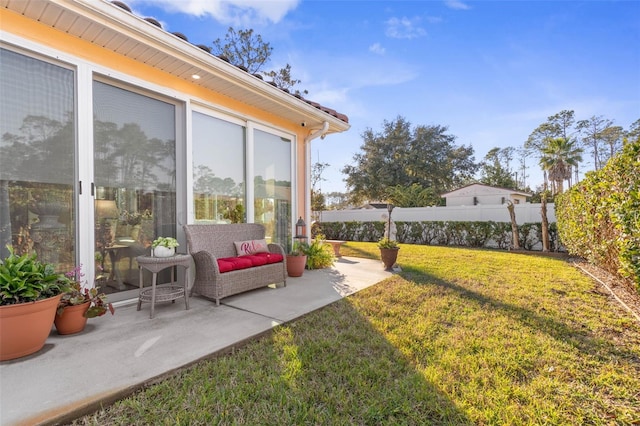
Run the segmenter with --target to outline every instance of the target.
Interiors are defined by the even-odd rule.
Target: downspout
[[[325,120],[321,128],[314,131],[304,138],[305,161],[305,216],[304,220],[308,227],[308,235],[311,236],[311,181],[311,141],[319,137],[324,138],[329,128],[329,123]]]

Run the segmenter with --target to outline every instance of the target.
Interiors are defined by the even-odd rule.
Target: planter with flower
[[[169,237],[158,237],[153,241],[152,246],[152,253],[154,257],[170,257],[175,255],[175,248],[179,246],[178,242],[175,238]]]
[[[85,329],[87,319],[102,316],[108,311],[114,314],[114,308],[112,304],[107,301],[107,296],[103,293],[99,293],[97,287],[89,288],[82,285],[81,280],[84,275],[81,271],[81,265],[64,275],[69,279],[70,290],[64,293],[58,305],[57,311],[54,323],[59,334],[72,334],[80,332]]]
[[[0,262],[0,361],[10,360],[35,353],[43,347],[50,333],[56,313],[56,309],[62,296],[69,288],[69,280],[64,275],[55,273],[53,265],[40,262],[35,254],[24,254],[18,257],[14,252],[13,248],[9,246],[9,256]]]
[[[396,262],[398,254],[399,248],[397,241],[389,239],[385,237],[378,241],[377,245],[380,250],[381,256],[382,261],[384,265],[386,271],[393,271],[393,267]]]

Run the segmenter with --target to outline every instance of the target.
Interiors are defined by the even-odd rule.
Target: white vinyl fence
[[[445,207],[394,208],[391,215],[392,220],[409,222],[424,221],[481,221],[510,222],[510,217],[506,204],[500,205],[455,206]],[[383,221],[382,215],[387,215],[387,209],[353,209],[349,210],[338,210],[315,212],[313,217],[322,222],[341,222],[358,221],[362,222]],[[541,203],[514,204],[516,220],[518,224],[541,222]],[[556,221],[554,203],[547,203],[547,219],[551,223]]]

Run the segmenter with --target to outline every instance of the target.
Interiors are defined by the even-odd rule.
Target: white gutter
[[[323,122],[323,126],[322,128],[312,132],[304,139],[305,144],[309,143],[310,142],[318,137],[323,137],[327,132],[329,128],[329,123],[326,121]]]
[[[304,220],[307,225],[307,234],[311,236],[311,181],[311,141],[319,137],[324,139],[329,129],[329,123],[324,120],[322,128],[319,129],[312,132],[304,138],[305,160],[305,216]]]

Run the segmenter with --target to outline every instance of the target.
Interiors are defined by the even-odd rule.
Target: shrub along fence
[[[395,221],[397,233],[396,238],[398,242],[405,243],[427,245],[446,245],[470,247],[508,249],[512,247],[512,237],[511,224],[507,222],[479,221],[462,222],[456,221],[427,221],[413,222]],[[384,235],[385,223],[380,221],[370,222],[352,221],[348,222],[315,222],[312,229],[312,237],[320,234],[324,235],[326,239],[351,241],[374,242],[380,240]],[[541,223],[526,223],[518,226],[520,247],[529,250],[540,250],[542,238]],[[555,223],[551,223],[549,227],[550,241],[550,250],[557,251],[561,248]]]
[[[619,154],[611,158],[603,168],[597,171],[587,173],[582,181],[560,196],[556,198],[556,207],[558,228],[562,239],[570,253],[580,256],[629,282],[640,294],[640,138],[633,142],[627,142]]]

